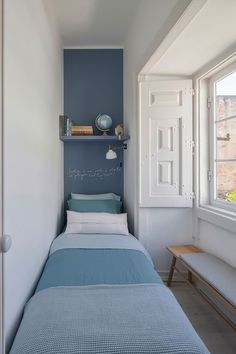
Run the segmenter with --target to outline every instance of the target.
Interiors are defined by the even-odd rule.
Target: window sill
[[[201,205],[200,208],[205,209],[209,211],[213,212],[219,215],[228,217],[233,218],[236,220],[236,210],[228,209],[215,205],[205,204],[207,205]]]
[[[226,230],[231,232],[236,233],[236,212],[230,211],[224,209],[209,205],[202,205],[196,208],[196,214],[197,218],[198,218],[211,223],[215,225],[216,226],[226,229]]]

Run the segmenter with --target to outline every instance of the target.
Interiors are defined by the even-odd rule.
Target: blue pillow
[[[118,195],[113,193],[93,194],[85,194],[71,193],[71,197],[72,199],[85,200],[103,200],[112,199],[120,201],[121,199],[122,198]]]
[[[69,208],[71,211],[80,212],[104,212],[109,213],[118,214],[121,212],[121,208],[122,204],[120,201],[109,199],[111,200],[82,200],[70,199],[68,202]]]

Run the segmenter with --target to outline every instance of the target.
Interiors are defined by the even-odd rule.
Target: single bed
[[[143,353],[204,354],[209,353],[201,340],[196,333],[171,292],[163,283],[160,277],[155,271],[150,257],[138,240],[132,235],[127,236],[116,234],[69,234],[63,233],[56,238],[51,247],[50,254],[34,295],[26,305],[22,321],[12,347],[10,354],[67,354],[90,353]]]

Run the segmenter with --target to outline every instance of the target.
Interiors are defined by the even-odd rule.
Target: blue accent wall
[[[93,125],[94,129],[94,134],[102,134],[95,128],[94,121],[99,113],[107,114],[111,116],[113,121],[113,125],[110,134],[114,134],[114,129],[116,125],[123,122],[123,50],[119,49],[66,49],[64,52],[64,114],[73,119],[74,124]],[[70,192],[89,193],[91,194],[96,193],[113,192],[123,196],[123,151],[118,151],[118,159],[114,160],[105,160],[105,154],[108,149],[109,142],[86,142],[70,142],[64,143],[64,168],[65,178],[64,182],[65,196],[65,201],[68,199]],[[119,143],[113,144],[112,145],[119,145]]]

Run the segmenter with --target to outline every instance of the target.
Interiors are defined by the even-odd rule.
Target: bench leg
[[[192,274],[188,269],[188,280],[191,284],[192,282]]]
[[[173,256],[172,262],[171,265],[169,274],[167,282],[167,286],[170,287],[171,285],[172,280],[174,272],[176,261],[176,257]]]

